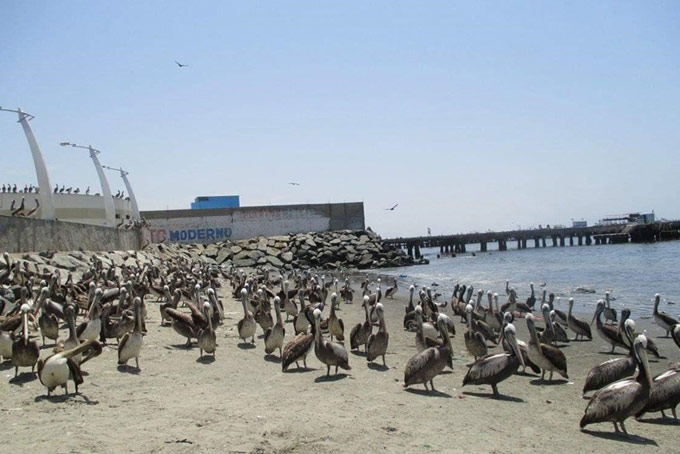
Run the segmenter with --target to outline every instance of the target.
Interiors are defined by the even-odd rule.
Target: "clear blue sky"
[[[191,1],[97,2],[9,1],[0,4],[0,106],[21,108],[37,116],[32,124],[49,165],[52,183],[98,188],[97,176],[86,154],[57,146],[61,140],[90,144],[102,150],[101,162],[128,169],[142,209],[186,208],[197,195],[239,194],[244,205],[364,200],[368,225],[385,236],[423,234],[429,226],[434,234],[546,224],[568,224],[571,218],[599,219],[603,215],[654,209],[659,217],[680,218],[680,6],[679,2],[450,2],[225,2]],[[29,149],[14,117],[0,113],[0,182],[35,183]],[[109,175],[114,192],[124,187],[115,173]],[[174,59],[191,66],[178,69]],[[399,202],[393,213],[383,209]]]

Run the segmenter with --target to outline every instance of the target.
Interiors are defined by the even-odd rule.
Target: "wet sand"
[[[172,328],[159,326],[158,304],[148,299],[147,333],[140,361],[141,371],[117,368],[116,342],[105,347],[104,353],[83,366],[87,373],[79,395],[63,397],[61,388],[55,391],[58,397],[46,398],[46,390],[36,377],[23,368],[17,381],[9,361],[0,365],[0,423],[5,452],[71,453],[80,452],[275,453],[378,452],[395,453],[462,452],[565,452],[632,453],[676,450],[680,439],[680,427],[658,413],[645,415],[643,422],[627,421],[628,436],[614,434],[612,423],[589,426],[589,432],[580,432],[578,423],[588,402],[580,396],[586,373],[592,367],[614,356],[595,333],[592,342],[573,342],[563,349],[567,357],[570,381],[558,377],[550,384],[533,375],[516,375],[498,385],[503,398],[492,399],[490,386],[461,386],[467,364],[472,362],[465,349],[463,338],[464,326],[456,319],[457,336],[452,339],[455,355],[453,372],[447,371],[433,380],[438,391],[426,393],[422,385],[403,390],[404,364],[415,352],[414,335],[401,328],[407,293],[402,288],[396,298],[383,300],[390,339],[386,365],[368,365],[363,354],[350,353],[351,370],[326,379],[326,368],[311,354],[307,359],[311,370],[282,373],[278,358],[265,356],[263,339],[258,338],[255,346],[243,345],[237,337],[236,324],[242,316],[241,306],[222,289],[220,293],[226,312],[225,324],[217,329],[219,345],[215,361],[199,358],[198,347],[183,348],[184,341]],[[653,374],[663,371],[669,362],[680,360],[680,351],[671,339],[656,338],[666,333],[653,324],[647,327],[666,359],[650,362]],[[353,305],[341,304],[340,317],[344,320],[347,339],[352,326],[364,319],[357,295]],[[519,339],[528,340],[524,319],[516,321]],[[292,339],[292,324],[286,324],[286,340]],[[51,352],[51,346],[42,351],[43,358]]]

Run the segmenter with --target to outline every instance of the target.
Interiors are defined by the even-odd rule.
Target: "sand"
[[[170,327],[160,327],[158,305],[148,300],[148,333],[145,337],[139,373],[118,370],[115,340],[102,355],[84,366],[87,373],[80,395],[46,398],[46,390],[26,368],[15,382],[9,361],[0,365],[0,426],[4,452],[96,453],[148,452],[299,453],[353,452],[418,453],[441,452],[560,452],[636,453],[662,449],[673,453],[680,441],[680,427],[656,414],[646,415],[642,423],[629,418],[626,426],[631,436],[614,435],[612,423],[593,425],[586,434],[577,427],[587,403],[580,395],[585,376],[591,367],[612,357],[602,341],[570,343],[565,349],[571,380],[556,379],[552,384],[539,381],[540,377],[515,375],[499,385],[503,399],[491,399],[489,386],[461,386],[467,364],[471,362],[463,343],[464,326],[456,320],[457,335],[453,340],[455,355],[453,372],[448,371],[434,379],[437,393],[426,393],[421,385],[407,391],[402,388],[405,361],[415,353],[414,334],[403,330],[402,321],[406,297],[404,288],[394,300],[384,300],[390,340],[387,358],[388,369],[368,365],[363,355],[349,354],[352,370],[327,380],[325,367],[312,354],[308,359],[309,371],[283,373],[277,359],[265,358],[263,339],[258,339],[254,349],[241,346],[234,327],[242,315],[240,305],[223,289],[219,292],[226,309],[226,322],[217,330],[219,345],[215,361],[198,361],[198,348],[184,349],[184,340]],[[680,357],[680,351],[670,339],[656,338],[664,333],[654,325],[648,327],[667,359],[650,362],[654,375]],[[344,321],[347,338],[351,327],[364,318],[360,304],[342,305],[339,315]],[[527,340],[526,324],[522,319],[517,324],[519,338]],[[286,324],[288,341],[293,330],[291,324]],[[41,351],[44,358],[51,348]]]

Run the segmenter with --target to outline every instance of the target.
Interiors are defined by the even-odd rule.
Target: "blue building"
[[[233,208],[240,208],[240,200],[238,195],[230,195],[228,196],[202,196],[196,197],[194,202],[191,203],[191,210],[200,209],[210,209]]]

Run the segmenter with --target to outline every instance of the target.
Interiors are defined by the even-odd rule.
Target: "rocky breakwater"
[[[405,266],[428,261],[415,262],[401,250],[390,245],[383,243],[379,235],[370,230],[360,231],[340,231],[285,235],[270,237],[264,237],[204,245],[196,244],[187,245],[181,244],[172,244],[150,245],[144,252],[161,255],[184,254],[191,258],[219,265],[246,268],[261,267],[286,270],[315,268],[334,269],[340,268],[361,269]]]

